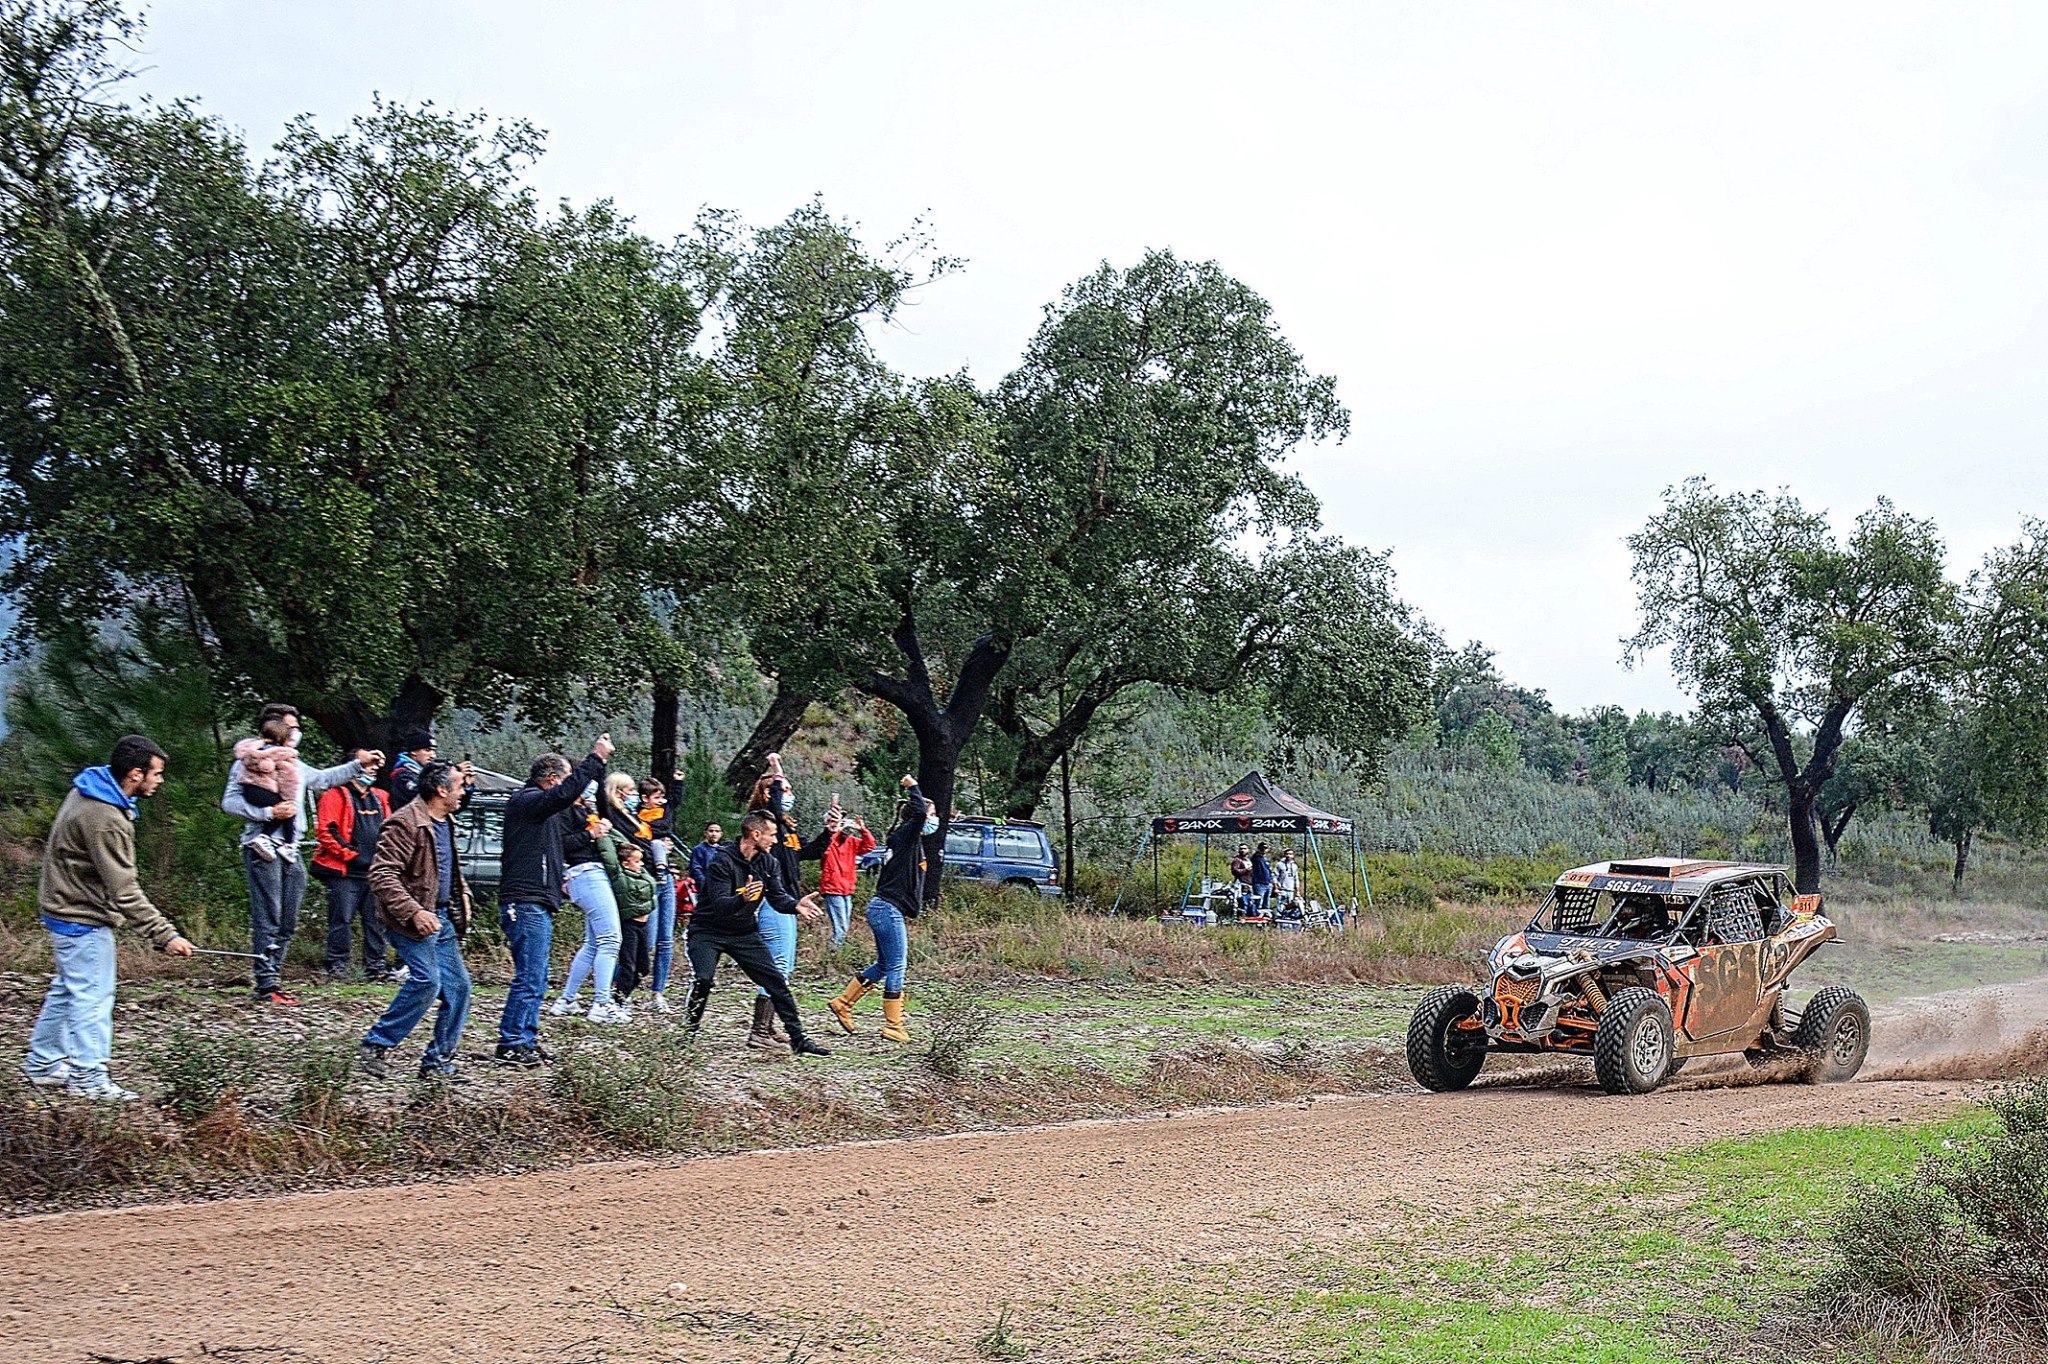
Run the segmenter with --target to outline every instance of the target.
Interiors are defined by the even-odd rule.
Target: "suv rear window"
[[[1037,862],[1044,857],[1042,837],[1035,829],[997,829],[994,840],[994,856],[1000,860]]]

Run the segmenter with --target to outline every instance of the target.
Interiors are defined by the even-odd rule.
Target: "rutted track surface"
[[[1174,1257],[1204,1261],[1395,1231],[1412,1210],[1465,1210],[1555,1172],[1562,1152],[1594,1158],[1796,1125],[1909,1118],[1958,1103],[1966,1089],[1955,1081],[1919,1079],[1824,1087],[1792,1085],[1684,1089],[1618,1100],[1581,1086],[1401,1095],[654,1164],[619,1163],[497,1179],[32,1217],[0,1224],[0,1334],[12,1362],[205,1359],[204,1348],[247,1359],[493,1361],[787,1358],[800,1331],[812,1357],[865,1344],[899,1360],[959,1360],[1004,1300],[1028,1300]]]

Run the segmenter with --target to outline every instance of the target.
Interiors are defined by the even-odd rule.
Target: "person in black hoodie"
[[[589,755],[573,769],[565,756],[549,753],[534,760],[526,784],[508,799],[503,819],[499,905],[500,923],[515,969],[502,1014],[495,1058],[505,1064],[531,1069],[545,1060],[537,1041],[541,1006],[546,993],[555,913],[561,909],[565,859],[556,817],[574,802],[589,782],[602,781],[613,746],[608,734],[598,736]]]
[[[780,835],[775,819],[757,811],[743,818],[738,840],[722,847],[710,864],[687,938],[686,951],[694,974],[687,1014],[690,1030],[698,1030],[712,989],[719,957],[729,957],[767,996],[786,1029],[792,1051],[798,1055],[830,1055],[829,1051],[806,1036],[793,994],[757,926],[757,914],[764,910],[815,920],[824,915],[815,895],[798,898],[768,851]]]
[[[876,940],[877,960],[854,978],[829,1005],[844,1031],[854,1033],[853,1006],[878,984],[884,988],[882,1036],[899,1044],[910,1041],[902,1013],[907,956],[907,919],[915,918],[922,905],[926,869],[924,840],[938,830],[937,810],[923,796],[914,776],[904,775],[900,783],[905,795],[896,825],[889,833],[874,895],[866,907],[866,918]]]
[[[764,813],[776,823],[776,836],[768,851],[793,895],[802,891],[801,862],[821,860],[831,832],[824,828],[809,842],[800,837],[794,816],[795,795],[782,768],[779,752],[766,756],[767,771],[757,782],[749,800],[750,812]],[[763,908],[757,922],[773,959],[786,978],[793,972],[797,946],[796,919]],[[775,1051],[788,1043],[775,1029],[775,1012],[765,990],[757,993],[748,1046]]]

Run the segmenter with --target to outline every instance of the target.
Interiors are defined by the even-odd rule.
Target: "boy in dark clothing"
[[[813,920],[823,917],[815,895],[798,898],[784,879],[769,850],[781,834],[775,819],[758,811],[744,817],[739,839],[712,858],[688,936],[687,951],[694,975],[687,1020],[694,1032],[700,1025],[713,985],[719,957],[728,957],[769,997],[797,1055],[830,1055],[829,1051],[806,1036],[794,997],[755,921],[763,901],[774,911]]]
[[[613,746],[607,734],[598,736],[589,755],[572,771],[566,757],[547,753],[534,761],[526,785],[508,799],[504,812],[499,899],[501,928],[514,963],[514,976],[502,1011],[496,1060],[529,1069],[545,1060],[538,1046],[539,1016],[546,990],[552,940],[553,915],[560,910],[565,869],[561,838],[553,820],[573,804],[589,782],[602,782]]]

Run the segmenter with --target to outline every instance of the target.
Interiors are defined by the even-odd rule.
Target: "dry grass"
[[[981,978],[1026,975],[1092,980],[1209,984],[1239,982],[1329,984],[1433,983],[1471,979],[1474,967],[1498,938],[1526,920],[1526,908],[1449,905],[1430,910],[1395,908],[1366,914],[1343,932],[1293,931],[1232,926],[1205,928],[1144,917],[1112,916],[1008,891],[949,891],[945,905],[921,920],[912,936],[912,972],[919,977]],[[809,940],[803,960],[826,975],[865,952],[857,934],[834,963],[819,940]]]

